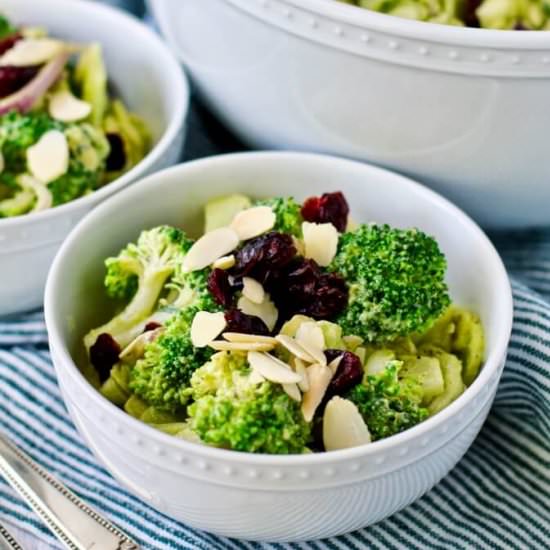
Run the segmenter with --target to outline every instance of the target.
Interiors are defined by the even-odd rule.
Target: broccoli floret
[[[123,262],[121,262],[119,257],[112,257],[105,260],[106,272],[104,280],[104,285],[108,294],[111,298],[129,301],[133,297],[137,290],[138,286],[138,275],[133,272],[126,269]]]
[[[17,177],[13,174],[3,171],[0,175],[0,218],[16,216],[24,214],[30,211],[35,203],[36,199],[35,193],[30,189],[22,186],[19,182]]]
[[[416,229],[404,230],[392,228],[387,225],[372,225],[360,225],[356,230],[341,235],[337,253],[329,269],[340,273],[349,285],[349,300],[346,309],[336,320],[346,334],[358,335],[370,342],[384,342],[427,329],[439,316],[450,303],[447,286],[445,282],[446,260],[434,239]]]
[[[0,149],[3,155],[5,165],[12,173],[22,173],[26,171],[26,150],[37,142],[42,135],[48,131],[53,130],[63,131],[65,127],[64,123],[55,120],[49,117],[46,113],[40,112],[36,112],[25,114],[21,114],[15,111],[12,111],[4,115],[0,116]]]
[[[399,369],[404,364],[400,361],[390,360],[382,372],[374,375],[367,375],[362,383],[354,387],[345,397],[356,404],[374,440],[385,438],[403,431],[423,421],[428,415],[428,410],[420,405],[423,397],[421,385],[413,379],[398,380]]]
[[[291,196],[287,198],[275,198],[256,201],[255,204],[257,206],[261,205],[270,206],[273,210],[276,216],[276,221],[273,230],[278,232],[291,234],[297,237],[302,237],[302,225],[303,219],[301,215],[301,205],[296,202]]]
[[[160,226],[140,233],[137,243],[131,243],[119,253],[118,257],[107,260],[110,270],[106,282],[108,292],[112,295],[119,296],[130,293],[132,276],[137,278],[137,289],[130,302],[123,311],[104,325],[90,331],[83,340],[88,350],[101,333],[109,333],[122,348],[129,343],[128,337],[133,327],[152,313],[167,280],[172,274],[177,264],[181,262],[184,255],[184,245],[188,239],[181,230],[168,226]]]
[[[68,171],[63,175],[48,184],[48,188],[52,194],[53,206],[60,205],[75,199],[98,188],[102,185],[105,172],[106,159],[110,150],[109,144],[103,133],[89,124],[68,124],[64,130],[70,153]]]
[[[189,406],[189,427],[206,444],[238,451],[274,454],[295,454],[303,452],[310,437],[310,425],[305,422],[299,404],[291,399],[283,390],[281,386],[266,381],[259,384],[252,383],[249,378],[250,369],[244,354],[224,352],[214,355],[210,361],[194,373],[191,382],[195,402]]]
[[[106,272],[104,283],[107,293],[111,298],[130,300],[137,290],[139,278],[139,268],[136,272],[135,255],[135,245],[130,244],[115,257],[110,257],[105,260]],[[174,230],[174,237],[178,244],[180,253],[182,257],[189,249],[193,245],[193,240],[189,238],[182,232],[179,229],[169,228]],[[174,262],[174,274],[178,271],[179,262]]]
[[[207,286],[209,274],[211,272],[209,268],[190,272],[184,272],[179,265],[176,269],[174,274],[167,286],[170,292],[164,304],[179,309],[190,307],[195,307],[203,311],[216,312],[222,309],[215,301]]]
[[[70,201],[96,189],[102,184],[105,171],[105,164],[109,151],[109,144],[102,132],[85,123],[76,123],[66,124],[51,118],[45,113],[37,112],[22,114],[11,112],[0,117],[0,149],[3,155],[6,169],[13,174],[21,174],[27,171],[26,150],[36,143],[42,135],[51,130],[63,131],[67,140],[70,155],[68,169],[66,173],[46,185],[52,196],[52,205],[56,206]]]
[[[130,386],[131,390],[151,404],[166,410],[176,411],[182,408],[189,401],[190,395],[188,388],[192,374],[208,360],[213,352],[210,348],[197,348],[192,345],[190,334],[191,325],[194,315],[200,310],[191,307],[180,311],[166,322],[166,330],[155,340],[146,346],[144,357],[137,362],[131,373]]]

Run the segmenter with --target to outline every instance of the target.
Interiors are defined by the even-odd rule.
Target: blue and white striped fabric
[[[36,460],[64,481],[71,489],[111,518],[148,549],[248,549],[357,550],[368,548],[388,549],[523,548],[542,549],[550,546],[550,233],[538,232],[519,236],[507,235],[499,237],[507,264],[514,277],[515,322],[508,360],[491,415],[473,446],[464,458],[442,482],[416,503],[390,518],[367,529],[329,540],[296,544],[260,544],[224,539],[191,529],[160,514],[123,490],[95,460],[78,435],[61,400],[46,344],[46,335],[41,312],[0,322],[0,428]],[[0,483],[0,521],[27,531],[54,545],[54,539],[6,484]]]

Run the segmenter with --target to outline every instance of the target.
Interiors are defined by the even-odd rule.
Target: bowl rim
[[[59,377],[62,368],[83,393],[92,399],[96,407],[133,430],[137,430],[145,439],[177,448],[182,451],[212,459],[259,466],[309,466],[326,462],[334,462],[372,455],[381,452],[385,452],[412,441],[443,424],[474,400],[500,368],[505,358],[512,327],[513,313],[512,291],[507,273],[500,257],[490,240],[476,223],[465,213],[445,198],[415,181],[394,172],[365,163],[322,154],[271,151],[232,153],[208,157],[175,165],[148,176],[139,182],[88,213],[70,233],[57,253],[51,267],[46,285],[44,307],[46,324],[56,372]],[[272,160],[326,163],[359,168],[373,175],[389,176],[412,188],[435,207],[445,209],[451,217],[457,217],[472,230],[477,243],[486,250],[486,261],[491,263],[495,286],[501,294],[502,310],[507,313],[498,320],[498,327],[494,345],[486,355],[486,360],[477,378],[460,397],[436,415],[405,431],[380,441],[357,447],[328,452],[299,455],[280,455],[258,454],[222,449],[201,445],[171,436],[153,428],[129,415],[102,396],[84,377],[73,360],[57,326],[54,312],[56,295],[63,290],[58,281],[62,279],[66,254],[78,241],[81,233],[94,226],[95,220],[106,210],[115,210],[132,201],[133,196],[156,186],[158,178],[176,174],[179,186],[187,176],[212,164],[226,164],[248,162],[263,162]]]
[[[353,5],[333,0],[282,0],[298,8],[309,10],[335,20],[365,27],[383,32],[389,32],[405,37],[432,42],[437,42],[475,47],[481,47],[511,49],[550,49],[550,31],[530,31],[502,30],[456,26],[413,20],[376,12]]]
[[[0,230],[8,230],[21,227],[28,223],[46,221],[68,214],[80,208],[90,207],[117,192],[138,178],[155,164],[169,148],[176,138],[188,114],[190,105],[190,86],[184,70],[173,53],[159,35],[134,16],[107,4],[97,3],[87,0],[76,2],[69,0],[55,0],[58,4],[82,11],[82,18],[88,14],[100,12],[114,20],[124,21],[125,25],[131,26],[136,34],[154,46],[160,53],[159,63],[163,63],[165,74],[170,75],[171,85],[174,89],[177,102],[166,126],[162,132],[158,141],[138,164],[120,176],[97,190],[61,205],[38,212],[12,217],[0,218]]]

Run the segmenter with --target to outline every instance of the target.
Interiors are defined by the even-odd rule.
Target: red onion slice
[[[28,112],[37,101],[56,81],[59,77],[70,55],[70,52],[64,51],[55,57],[43,67],[31,81],[15,93],[0,100],[0,115],[4,114],[15,109],[21,113]]]

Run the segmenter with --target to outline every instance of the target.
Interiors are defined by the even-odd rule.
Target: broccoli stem
[[[161,267],[150,271],[146,270],[140,280],[137,291],[132,300],[124,310],[118,315],[105,324],[91,331],[85,336],[84,341],[86,347],[88,351],[95,342],[100,334],[107,333],[111,335],[123,349],[135,336],[134,327],[151,314],[158,300],[166,281],[173,271],[173,267],[168,266]]]

